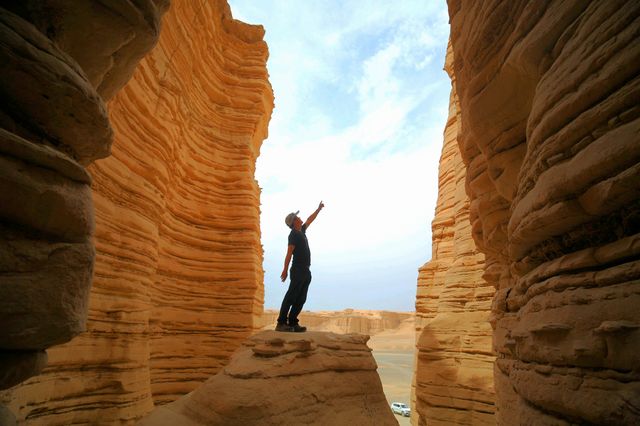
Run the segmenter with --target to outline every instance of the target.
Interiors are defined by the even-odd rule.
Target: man
[[[299,211],[286,216],[285,223],[291,230],[288,239],[288,248],[281,277],[282,282],[286,281],[290,262],[293,256],[291,271],[291,281],[287,292],[284,297],[277,322],[276,331],[297,332],[304,332],[307,328],[299,325],[298,316],[306,300],[308,288],[311,281],[310,262],[310,252],[306,235],[306,231],[325,205],[321,201],[317,209],[308,218],[304,224],[298,216]]]

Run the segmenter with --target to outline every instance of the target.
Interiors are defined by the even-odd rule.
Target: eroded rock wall
[[[465,166],[472,235],[486,257],[484,278],[496,288],[491,323],[494,327],[495,373],[497,420],[500,424],[638,424],[640,418],[640,285],[640,74],[640,3],[633,1],[496,1],[472,2],[449,0],[455,78],[460,108],[460,149]]]
[[[253,177],[255,165],[274,103],[266,69],[267,51],[262,28],[234,21],[225,1],[197,2],[174,0],[165,18],[159,44],[141,63],[129,84],[109,102],[109,113],[115,136],[111,157],[90,167],[95,213],[95,271],[89,306],[88,330],[70,343],[49,350],[49,366],[43,374],[16,388],[8,398],[19,419],[28,419],[30,424],[110,423],[133,422],[158,404],[169,402],[190,391],[216,373],[245,338],[257,327],[263,304],[262,254],[259,225],[259,189]]]
[[[458,145],[458,137],[460,130],[460,115],[455,76],[452,72],[453,53],[449,45],[445,66],[452,80],[448,121],[444,133],[444,142],[439,169],[439,190],[435,215],[432,225],[432,259],[419,269],[416,305],[416,330],[417,354],[414,377],[412,424],[494,424],[493,357],[491,346],[491,329],[489,317],[494,287],[482,278],[484,270],[484,255],[478,251],[470,232],[469,209],[470,200],[465,191],[466,170]]]
[[[165,0],[113,1],[108,7],[89,0],[62,2],[55,0],[7,0],[0,7],[0,176],[0,389],[7,389],[42,371],[46,364],[48,347],[66,342],[85,330],[95,256],[93,240],[94,228],[94,211],[90,187],[91,179],[84,166],[109,155],[113,134],[104,102],[125,84],[138,61],[157,42],[161,18],[168,5]],[[15,418],[5,406],[0,405],[0,423],[15,423]],[[91,55],[99,61],[86,61]]]

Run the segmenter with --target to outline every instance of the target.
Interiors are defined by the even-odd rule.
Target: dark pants
[[[309,268],[304,266],[293,265],[290,270],[290,284],[287,292],[284,297],[281,307],[278,319],[278,323],[287,323],[287,316],[289,325],[293,325],[298,324],[298,316],[302,309],[307,297],[308,288],[312,278]]]

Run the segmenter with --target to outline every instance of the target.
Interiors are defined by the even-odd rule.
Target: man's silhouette
[[[307,329],[299,325],[298,316],[306,300],[308,288],[312,278],[310,270],[310,253],[306,231],[325,205],[321,201],[317,209],[308,218],[304,224],[298,216],[298,212],[288,214],[285,219],[285,223],[291,230],[288,239],[288,248],[281,277],[282,282],[286,281],[290,261],[294,257],[290,271],[291,278],[288,290],[284,297],[277,322],[276,331],[303,332]]]

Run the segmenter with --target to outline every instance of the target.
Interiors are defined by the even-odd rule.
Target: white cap
[[[291,228],[293,226],[294,220],[297,216],[299,214],[299,210],[294,213],[291,213],[286,216],[285,220],[285,224],[289,227]]]

